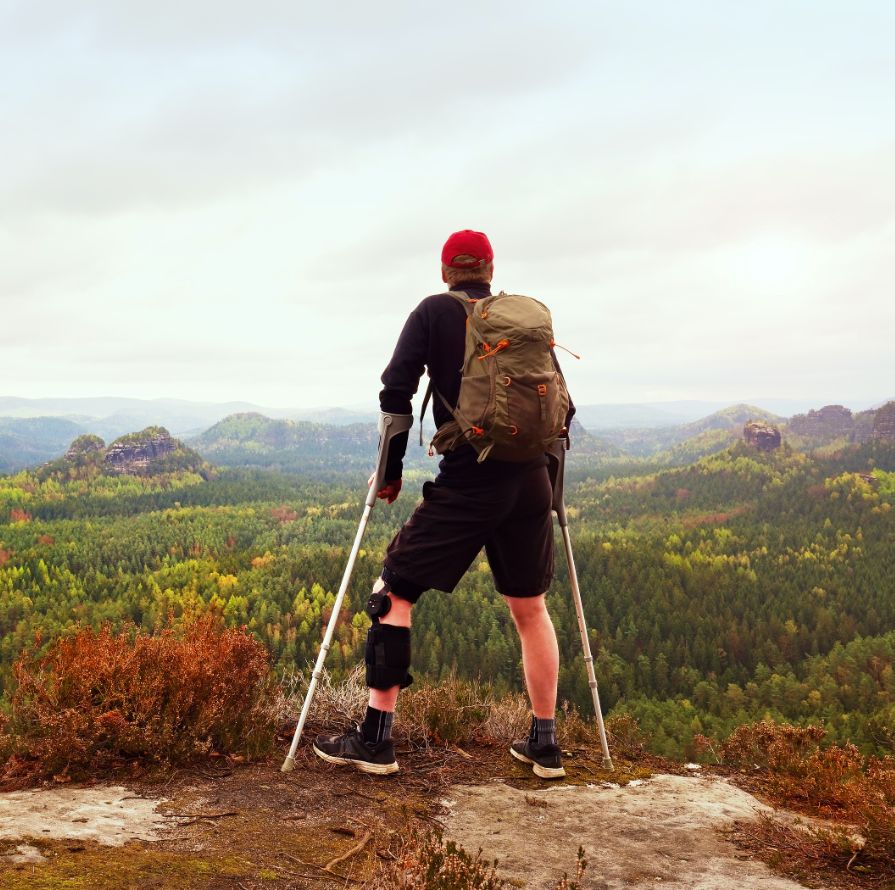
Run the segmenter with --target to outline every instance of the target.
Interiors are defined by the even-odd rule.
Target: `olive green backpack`
[[[557,367],[552,350],[554,343],[551,315],[546,306],[531,297],[501,293],[476,300],[461,292],[450,293],[467,311],[465,354],[458,403],[453,407],[430,382],[422,408],[423,415],[433,390],[454,418],[438,429],[430,446],[441,455],[467,442],[476,449],[480,463],[490,456],[498,460],[526,461],[545,453],[550,445],[565,432],[569,398],[565,382]]]

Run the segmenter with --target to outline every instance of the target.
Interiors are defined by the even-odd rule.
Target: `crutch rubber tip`
[[[293,756],[287,756],[284,762],[281,767],[281,772],[285,773],[293,771],[295,767],[295,762]]]
[[[603,758],[602,765],[603,769],[610,771],[614,771],[614,767],[611,758]],[[283,769],[285,772],[285,764]]]

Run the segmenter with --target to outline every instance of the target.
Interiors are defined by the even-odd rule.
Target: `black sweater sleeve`
[[[400,335],[392,357],[381,378],[384,387],[380,393],[380,408],[384,413],[399,414],[412,414],[412,398],[416,394],[421,377],[425,369],[429,343],[429,326],[425,310],[421,303],[409,316]],[[409,435],[405,432],[394,437],[391,441],[386,462],[385,478],[388,482],[400,479],[403,472],[403,459],[406,449]]]

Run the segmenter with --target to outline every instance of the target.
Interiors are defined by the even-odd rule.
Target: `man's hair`
[[[488,263],[474,268],[457,268],[443,264],[442,269],[445,282],[451,287],[460,283],[490,283],[493,276],[493,263]],[[463,257],[458,257],[461,261]]]

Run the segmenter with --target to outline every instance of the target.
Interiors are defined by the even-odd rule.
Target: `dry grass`
[[[393,733],[396,740],[420,748],[442,745],[461,745],[474,741],[509,742],[528,733],[531,716],[530,703],[525,695],[517,693],[498,698],[487,684],[452,677],[436,685],[415,685],[400,694]],[[324,670],[318,683],[307,722],[315,727],[347,730],[363,720],[368,696],[363,666],[357,666],[343,682],[337,682]],[[569,743],[599,744],[595,720],[585,720],[574,707],[564,704],[559,716],[558,731],[561,739]],[[294,721],[302,706],[309,680],[305,673],[293,672],[283,678],[278,711],[282,725]],[[643,750],[643,743],[636,721],[627,714],[607,718],[606,725],[610,745],[617,744],[621,753],[637,755]]]

